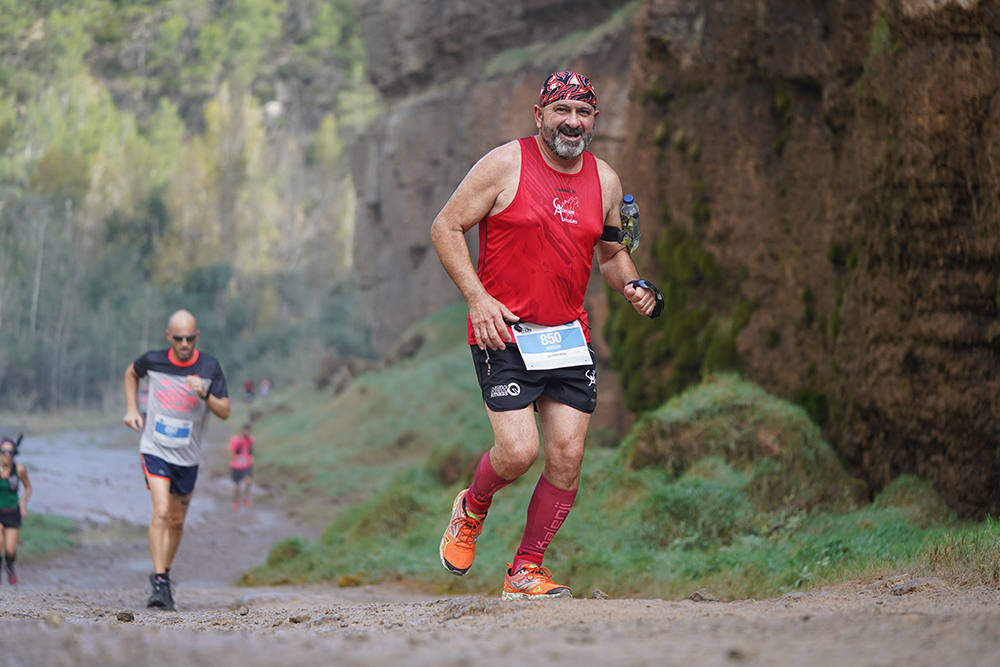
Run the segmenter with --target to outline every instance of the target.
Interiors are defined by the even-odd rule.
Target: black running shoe
[[[152,586],[152,592],[148,599],[147,604],[147,608],[155,608],[172,611],[175,610],[175,606],[172,595],[170,580],[161,580],[156,578],[155,575],[150,575],[150,579]]]

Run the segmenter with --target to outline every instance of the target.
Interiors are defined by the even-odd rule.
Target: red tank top
[[[511,203],[501,212],[479,222],[479,253],[477,273],[487,292],[505,305],[523,321],[547,325],[562,324],[580,319],[586,338],[590,341],[588,321],[583,302],[592,267],[595,244],[603,232],[603,212],[601,188],[595,157],[589,152],[583,152],[583,166],[577,174],[565,174],[555,170],[545,163],[534,137],[520,138],[521,166],[517,191]],[[469,345],[476,343],[470,320],[467,327]]]

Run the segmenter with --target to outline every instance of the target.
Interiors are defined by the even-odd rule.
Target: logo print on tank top
[[[557,195],[552,202],[554,209],[554,215],[559,217],[563,223],[572,224],[579,224],[575,216],[580,205],[580,199],[575,195],[562,199]]]

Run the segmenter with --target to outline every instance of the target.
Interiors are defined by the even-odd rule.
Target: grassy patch
[[[997,587],[1000,583],[1000,529],[995,519],[989,519],[983,523],[971,525],[960,529],[943,531],[931,538],[914,561],[914,569],[919,572],[944,577],[966,585],[973,585]]]
[[[607,39],[622,35],[639,6],[639,2],[632,2],[615,11],[604,22],[589,29],[575,32],[555,41],[543,41],[524,47],[508,50],[494,57],[486,66],[486,72],[488,76],[519,71],[540,62],[557,63],[564,63],[573,57],[586,52],[593,46]]]
[[[488,447],[493,440],[483,409],[468,347],[465,343],[465,305],[453,306],[429,318],[409,332],[425,341],[416,356],[355,378],[340,394],[300,386],[274,394],[267,403],[253,406],[263,414],[254,427],[258,445],[255,456],[260,478],[285,510],[320,528],[382,487],[396,473],[424,466],[432,458],[439,464],[442,478],[454,480],[458,467],[467,476],[473,456]]]
[[[52,554],[75,546],[79,543],[78,526],[72,519],[55,515],[30,512],[23,518],[18,547],[18,557],[22,560],[29,560]]]
[[[995,527],[957,524],[929,483],[902,476],[868,504],[864,485],[848,476],[804,410],[732,375],[714,376],[640,419],[622,444],[588,447],[576,506],[546,555],[558,578],[571,583],[580,595],[596,587],[617,596],[678,598],[706,586],[723,598],[763,597],[894,569],[913,568],[989,582],[997,567]],[[330,520],[320,539],[288,539],[273,547],[266,564],[243,575],[243,584],[335,581],[344,587],[404,578],[440,592],[498,592],[504,569],[520,539],[525,513],[541,464],[496,496],[477,548],[477,563],[464,578],[453,577],[440,566],[437,549],[455,493],[468,484],[477,456],[491,443],[462,333],[462,308],[456,307],[419,325],[429,343],[410,360],[356,379],[341,396],[308,399],[324,405],[324,413],[316,417],[304,395],[293,414],[264,419],[258,432],[285,435],[271,447],[262,466],[283,465],[267,471],[294,498]],[[289,475],[296,470],[313,482],[307,494]]]

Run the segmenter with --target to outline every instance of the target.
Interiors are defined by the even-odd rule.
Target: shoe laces
[[[456,540],[463,543],[470,543],[474,544],[481,532],[482,528],[483,520],[472,517],[467,514],[463,511],[460,515],[455,517],[452,521],[453,531],[456,536]]]
[[[550,569],[541,565],[531,563],[527,563],[519,568],[518,572],[514,572],[514,576],[523,571],[527,576],[545,581],[549,583],[554,583]]]

